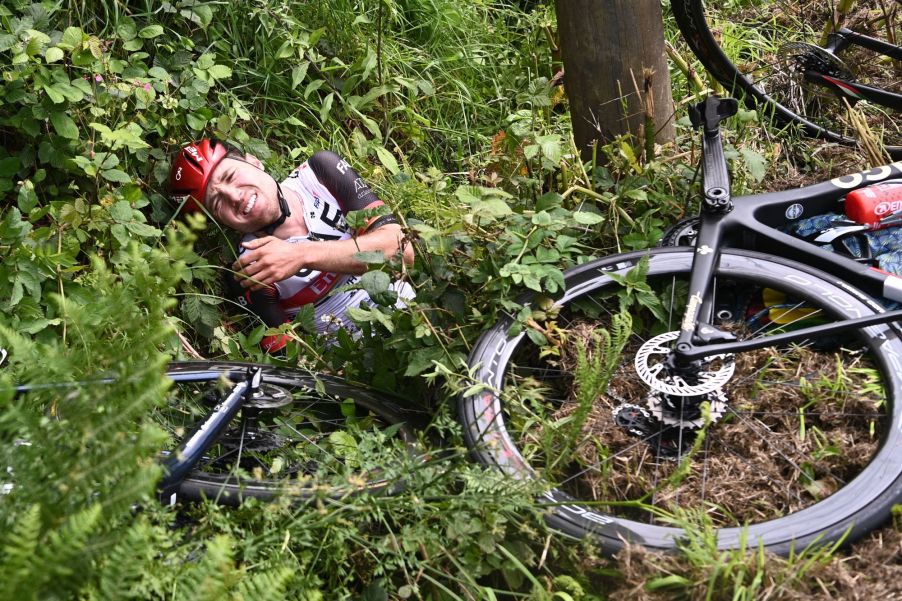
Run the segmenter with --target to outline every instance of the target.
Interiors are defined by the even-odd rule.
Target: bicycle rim
[[[391,494],[401,489],[404,475],[423,461],[408,414],[389,396],[369,389],[353,386],[338,378],[297,370],[254,365],[263,369],[262,385],[254,398],[245,402],[240,414],[207,452],[198,466],[180,485],[177,497],[188,500],[211,499],[219,503],[235,505],[248,498],[271,499],[282,496],[300,500],[316,497],[340,497],[353,494]],[[176,380],[170,392],[170,404],[158,413],[161,425],[172,434],[172,446],[217,403],[231,386],[227,374],[244,374],[251,363],[194,361],[169,364],[166,374]],[[223,376],[217,379],[197,382],[178,381],[193,373],[204,373]]]
[[[893,158],[902,158],[902,125],[897,111],[848,95],[843,98],[823,86],[805,81],[803,74],[807,67],[822,73],[895,93],[902,93],[902,65],[858,46],[850,46],[838,52],[834,62],[817,49],[824,44],[824,32],[835,26],[829,15],[839,0],[769,0],[733,1],[671,0],[675,17],[691,49],[715,78],[735,95],[745,98],[749,105],[765,109],[780,123],[798,123],[810,135],[845,144],[855,144],[859,134],[851,122],[847,101]],[[874,0],[858,0],[839,24],[860,33],[886,40],[894,38],[897,45],[902,41],[902,7],[897,3]]]
[[[618,551],[625,540],[656,549],[673,549],[688,533],[677,524],[698,523],[715,532],[719,549],[761,545],[782,555],[812,543],[857,538],[885,519],[902,491],[902,438],[898,424],[902,343],[891,326],[876,326],[835,339],[748,352],[736,357],[733,376],[713,392],[675,403],[673,395],[655,395],[638,376],[634,361],[648,349],[651,337],[677,330],[692,253],[684,249],[659,249],[598,260],[566,274],[568,292],[537,322],[553,344],[540,349],[523,334],[509,335],[511,321],[501,322],[481,338],[469,361],[488,390],[461,398],[461,416],[473,455],[482,463],[521,478],[542,478],[550,486],[541,501],[549,503],[549,524],[567,535],[593,537],[608,554]],[[717,272],[716,326],[744,338],[875,311],[873,304],[858,294],[828,282],[820,272],[753,253],[724,253]],[[632,306],[632,327],[607,387],[591,391],[591,371],[577,366],[600,356],[599,328],[612,331],[622,288],[611,276],[625,277],[647,255],[649,292],[659,300],[663,318],[640,306]],[[638,434],[614,423],[624,406],[652,415]],[[713,360],[701,368],[715,373],[719,368]]]

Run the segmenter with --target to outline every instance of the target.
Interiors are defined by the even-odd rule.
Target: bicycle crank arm
[[[235,416],[251,393],[259,387],[262,377],[262,369],[256,368],[242,381],[237,383],[226,398],[216,405],[203,422],[199,424],[181,446],[164,461],[163,466],[166,474],[158,486],[158,492],[162,501],[174,504],[176,493],[180,484],[200,460],[209,447],[215,442]]]
[[[698,346],[691,344],[681,349],[677,353],[681,360],[691,361],[724,354],[732,354],[812,339],[827,335],[874,325],[889,323],[902,319],[902,310],[896,310],[874,315],[846,320],[839,322],[803,328],[789,332],[756,338],[748,340]]]

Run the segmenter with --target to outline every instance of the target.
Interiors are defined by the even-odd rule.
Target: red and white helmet
[[[185,211],[202,212],[207,184],[215,168],[229,153],[229,149],[227,145],[216,140],[202,139],[186,146],[180,150],[172,163],[169,189],[172,196],[177,198],[189,197],[193,199],[185,203],[184,207]]]

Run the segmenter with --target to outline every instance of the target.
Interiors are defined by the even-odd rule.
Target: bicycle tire
[[[786,0],[759,0],[736,8],[734,3],[697,0],[671,0],[674,17],[690,49],[709,72],[735,96],[744,98],[749,107],[762,109],[781,125],[794,123],[802,126],[807,135],[846,145],[858,144],[853,129],[843,123],[840,115],[846,113],[843,104],[837,97],[821,88],[803,83],[797,65],[813,56],[811,47],[794,47],[795,43],[819,45],[829,6]],[[889,66],[884,69],[873,53],[853,49],[839,53],[857,82],[899,93],[899,73]],[[863,102],[858,105],[893,159],[902,158],[902,127],[895,112]],[[866,17],[876,11],[875,0],[862,0],[848,24],[864,33],[873,33],[874,23]],[[899,36],[902,17],[901,10],[890,25]]]
[[[205,458],[180,484],[176,498],[191,501],[210,499],[222,504],[237,505],[250,498],[265,500],[284,498],[300,501],[312,498],[339,497],[355,494],[395,494],[404,488],[403,470],[423,460],[413,423],[418,419],[387,394],[354,385],[335,377],[298,370],[238,362],[189,361],[170,363],[165,374],[169,377],[182,377],[193,372],[210,372],[214,374],[243,373],[250,367],[262,369],[261,394],[280,397],[279,403],[257,398],[255,408],[243,408],[241,419],[236,418],[230,431],[223,434]],[[169,431],[176,430],[181,435],[218,400],[222,383],[208,382],[174,382],[169,407],[161,413],[161,422]],[[395,441],[395,454],[388,453],[395,466],[368,466],[351,457],[356,442],[383,435],[377,443],[387,448]],[[199,406],[197,401],[204,395],[213,395]],[[290,393],[290,401],[284,398],[283,392]]]
[[[553,438],[574,410],[567,392],[573,370],[565,365],[566,347],[561,343],[559,360],[551,352],[539,353],[524,332],[512,333],[513,318],[506,318],[484,333],[470,355],[469,365],[481,390],[459,398],[459,413],[468,446],[477,461],[519,479],[540,479],[547,488],[540,500],[548,505],[547,522],[556,531],[578,538],[589,537],[607,554],[616,554],[627,540],[655,550],[674,550],[687,533],[659,516],[680,506],[708,514],[721,549],[764,547],[783,556],[817,542],[853,541],[885,520],[902,494],[902,432],[897,425],[902,415],[898,403],[902,389],[902,342],[894,326],[866,328],[857,343],[867,350],[856,355],[837,352],[823,365],[837,364],[837,357],[857,357],[856,364],[879,375],[885,399],[862,401],[869,394],[855,386],[861,413],[842,407],[835,424],[827,418],[838,401],[821,398],[818,413],[809,417],[808,432],[813,438],[817,427],[828,437],[840,431],[859,437],[861,427],[876,432],[854,440],[836,456],[816,458],[806,450],[797,456],[791,437],[810,409],[784,408],[789,401],[798,401],[798,383],[778,381],[782,368],[810,370],[792,363],[804,354],[821,359],[820,351],[794,345],[770,354],[753,350],[735,362],[743,372],[724,387],[728,404],[721,421],[707,427],[705,452],[686,453],[690,473],[676,482],[678,503],[666,500],[666,480],[680,462],[667,461],[647,443],[621,434],[606,411],[630,393],[642,403],[648,391],[629,391],[636,379],[632,359],[621,359],[608,386],[594,401],[586,423],[575,436],[569,460],[560,459],[563,443]],[[544,332],[565,331],[559,340],[573,342],[580,327],[574,319],[581,314],[591,328],[607,319],[606,302],[616,303],[621,280],[647,256],[647,283],[667,295],[668,280],[688,275],[694,252],[686,248],[660,248],[595,260],[565,273],[566,291],[552,306],[538,298],[520,299],[557,317],[546,322]],[[717,284],[727,290],[733,281],[747,297],[750,284],[784,291],[836,318],[881,311],[874,301],[827,274],[790,261],[752,252],[730,250],[722,254],[716,272]],[[859,453],[864,443],[875,447],[848,469],[850,476],[834,475],[845,451]],[[825,470],[822,481],[804,478],[792,482],[796,459],[811,459],[811,470]],[[806,489],[813,482],[839,485],[831,495],[808,500]],[[706,480],[698,472],[718,478],[706,500]],[[656,485],[643,489],[628,489],[648,482],[654,465]],[[643,334],[636,309],[631,336]],[[760,384],[762,393],[755,392],[754,405],[744,405]],[[788,481],[772,483],[773,472]],[[771,504],[778,513],[764,515]],[[756,428],[758,420],[772,430]],[[770,412],[768,403],[780,403]],[[800,507],[792,507],[798,494]],[[856,340],[851,332],[844,340]]]

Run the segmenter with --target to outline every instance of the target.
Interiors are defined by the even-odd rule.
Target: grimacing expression
[[[205,194],[205,205],[213,217],[221,224],[238,232],[245,233],[258,231],[275,221],[281,214],[279,207],[276,182],[270,175],[263,171],[259,160],[250,155],[246,155],[246,160],[229,157],[224,158],[215,168],[209,180]]]

